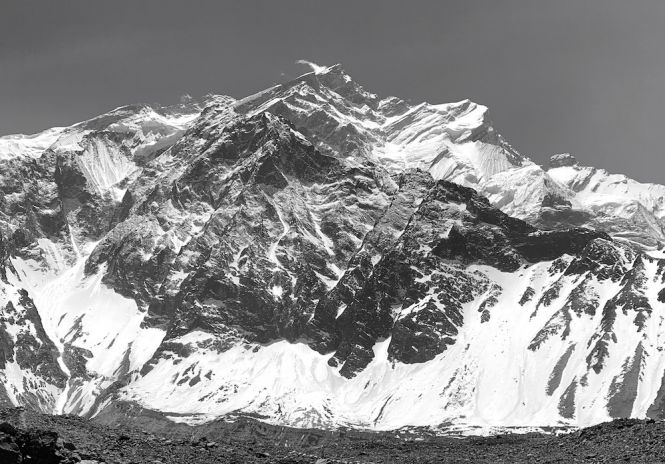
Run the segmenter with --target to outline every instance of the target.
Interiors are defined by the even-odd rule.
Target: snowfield
[[[665,417],[665,251],[665,186],[647,184],[580,164],[570,154],[557,155],[543,168],[518,152],[493,128],[487,108],[472,102],[411,105],[394,97],[382,99],[359,86],[338,65],[326,67],[308,63],[313,71],[240,100],[215,95],[169,107],[129,105],[72,126],[0,139],[0,398],[45,412],[95,416],[114,403],[130,402],[163,413],[173,421],[198,424],[224,416],[252,415],[270,423],[304,427],[350,427],[379,430],[426,426],[439,433],[487,434],[506,429],[588,426],[617,417]]]

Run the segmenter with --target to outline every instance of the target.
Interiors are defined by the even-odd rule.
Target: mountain
[[[413,105],[394,97],[383,99],[363,89],[336,64],[241,99],[211,95],[172,106],[140,105],[122,107],[87,121],[33,135],[0,137],[0,402],[47,412],[122,418],[130,407],[161,414],[176,422],[201,423],[220,417],[253,416],[272,423],[323,428],[341,426],[384,430],[423,425],[443,431],[482,432],[497,427],[579,426],[617,417],[662,417],[665,392],[665,356],[661,353],[665,294],[665,255],[662,251],[665,187],[641,183],[579,164],[571,155],[557,155],[543,168],[516,151],[493,127],[486,108],[468,101],[441,105]]]

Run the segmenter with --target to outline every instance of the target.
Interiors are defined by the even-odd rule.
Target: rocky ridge
[[[659,250],[661,187],[614,178],[603,171],[580,167],[570,155],[557,155],[547,171],[514,150],[492,126],[485,107],[466,101],[449,105],[410,105],[396,98],[381,99],[354,82],[338,65],[239,100],[216,96],[167,108],[141,105],[120,108],[89,121],[26,138],[13,136],[0,142],[0,276],[2,401],[44,411],[100,416],[126,403],[165,413],[171,420],[198,423],[224,416],[256,415],[269,422],[306,427],[348,426],[383,430],[425,425],[446,433],[481,433],[501,427],[590,425],[614,417],[661,417],[665,358],[660,354],[665,258]],[[604,201],[620,195],[626,202]]]

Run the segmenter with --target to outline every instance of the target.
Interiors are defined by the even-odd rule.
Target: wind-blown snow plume
[[[300,59],[296,61],[296,64],[302,64],[307,66],[311,68],[311,70],[315,72],[315,74],[320,74],[324,72],[328,69],[326,66],[321,66],[308,60]]]
[[[229,415],[254,414],[279,425],[392,429],[407,426],[431,426],[447,432],[481,433],[501,427],[581,426],[617,417],[665,417],[665,252],[665,186],[645,184],[579,164],[571,155],[557,155],[546,169],[516,152],[492,126],[487,108],[469,101],[435,105],[379,97],[360,86],[338,65],[327,67],[299,59],[313,71],[237,101],[229,97],[213,96],[168,107],[131,105],[69,127],[52,129],[33,136],[0,136],[0,402],[31,406],[46,412],[115,416],[124,402],[167,414],[177,421],[195,423]]]

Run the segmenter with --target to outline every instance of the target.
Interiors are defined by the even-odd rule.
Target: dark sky
[[[67,125],[127,103],[146,102],[174,103],[184,92],[196,96],[211,92],[241,97],[307,71],[294,61],[303,58],[325,65],[340,62],[354,79],[381,96],[394,95],[417,102],[439,103],[469,98],[489,106],[495,125],[517,149],[541,163],[555,152],[573,152],[580,161],[645,180],[665,183],[665,159],[662,140],[665,116],[665,0],[578,0],[332,1],[292,0],[184,1],[156,0],[94,2],[90,1],[3,0],[0,9],[0,134],[37,131],[55,125]]]

